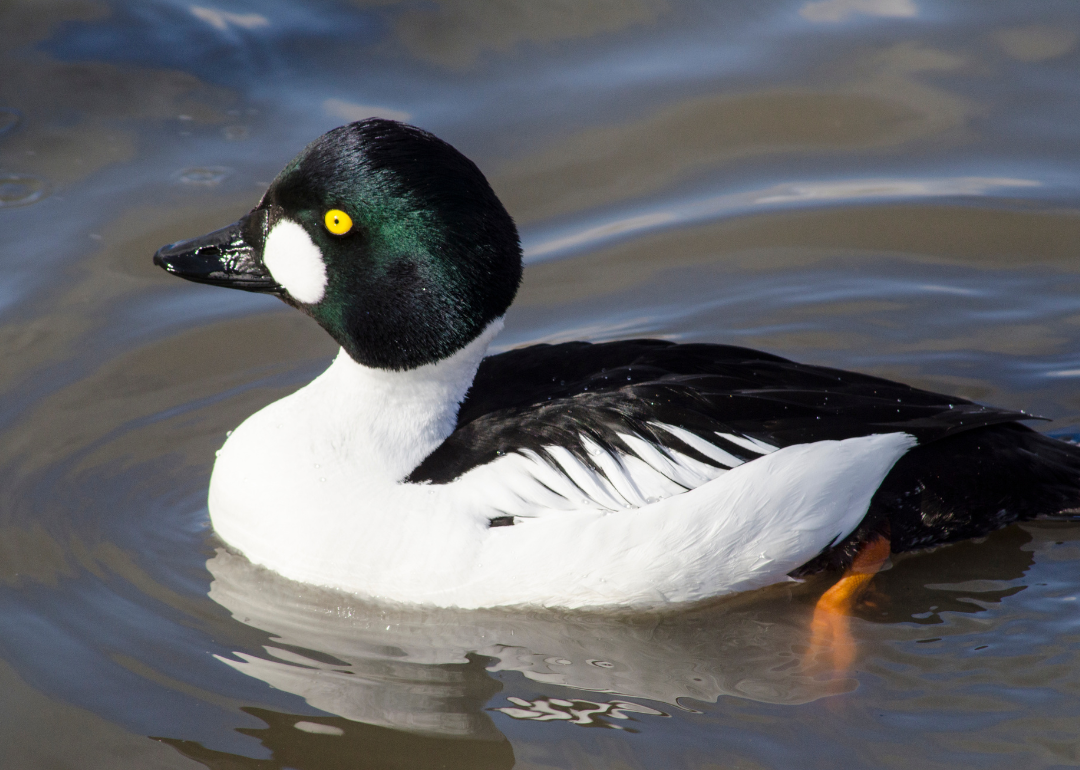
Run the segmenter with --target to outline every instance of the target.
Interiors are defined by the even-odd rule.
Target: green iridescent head
[[[521,251],[516,228],[479,169],[453,147],[421,129],[388,120],[370,119],[332,130],[307,146],[275,179],[256,208],[237,223],[204,237],[167,246],[155,254],[155,262],[171,272],[196,281],[275,294],[317,320],[359,364],[389,369],[407,369],[444,359],[466,345],[510,306],[521,278]]]

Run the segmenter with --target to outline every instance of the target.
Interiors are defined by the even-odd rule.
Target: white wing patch
[[[491,511],[491,516],[507,516],[524,519],[590,510],[604,513],[640,508],[698,487],[747,461],[735,456],[720,446],[677,426],[655,422],[652,427],[666,432],[720,466],[710,464],[635,434],[618,434],[631,452],[609,451],[587,437],[581,438],[591,465],[561,446],[544,447],[547,457],[533,450],[512,453],[470,471],[454,482],[463,491],[472,489],[477,507]],[[752,438],[717,432],[718,437],[752,455],[751,460],[776,451],[777,447]]]

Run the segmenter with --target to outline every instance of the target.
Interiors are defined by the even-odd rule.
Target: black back
[[[679,426],[748,462],[759,455],[717,437],[717,432],[753,438],[778,447],[879,433],[905,432],[918,437],[919,445],[900,460],[875,495],[863,525],[844,542],[836,544],[802,569],[799,574],[848,564],[859,544],[877,531],[889,535],[895,552],[980,535],[1016,520],[1080,507],[1080,448],[1043,436],[1016,422],[1036,418],[862,374],[797,363],[765,353],[738,347],[706,344],[677,344],[656,340],[633,340],[596,344],[577,342],[524,348],[485,358],[460,410],[456,431],[409,475],[408,482],[448,483],[470,469],[508,453],[529,449],[544,457],[546,446],[562,446],[593,467],[585,447],[585,438],[610,451],[629,451],[618,434],[633,433],[703,462],[716,464],[654,423]]]
[[[625,450],[617,433],[635,433],[704,461],[708,460],[652,423],[675,425],[717,444],[716,432],[752,437],[778,447],[903,430],[926,442],[981,426],[1029,418],[1023,414],[981,406],[963,399],[943,396],[871,376],[803,364],[745,348],[707,344],[677,344],[656,340],[632,340],[597,344],[581,342],[533,346],[485,358],[459,412],[457,430],[410,475],[410,480],[447,483],[471,468],[509,452],[531,449],[543,455],[543,446],[562,445],[587,462],[582,437],[587,437],[605,448]],[[723,448],[747,460],[752,458],[733,444]]]

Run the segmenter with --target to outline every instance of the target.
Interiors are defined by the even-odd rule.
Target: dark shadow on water
[[[1034,554],[1022,548],[1033,540],[1032,535],[1019,526],[1010,526],[977,541],[967,541],[899,557],[893,567],[875,576],[868,594],[858,608],[858,618],[877,623],[903,623],[938,624],[943,622],[942,613],[980,613],[986,610],[979,602],[996,603],[1025,589],[1024,576],[1034,563]]]
[[[467,740],[456,738],[421,736],[335,717],[315,717],[285,714],[259,708],[244,708],[245,712],[266,723],[265,728],[243,728],[239,731],[256,739],[272,755],[267,759],[255,759],[207,749],[197,742],[165,738],[158,739],[212,770],[361,770],[365,768],[384,770],[432,770],[436,768],[461,768],[465,770],[495,770],[514,767],[515,759],[511,744],[506,740]]]

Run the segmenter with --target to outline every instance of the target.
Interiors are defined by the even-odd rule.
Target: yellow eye
[[[347,233],[352,229],[353,225],[351,217],[344,211],[337,209],[331,209],[325,213],[324,222],[327,230],[336,235],[343,235]]]

